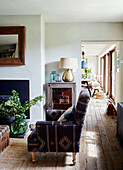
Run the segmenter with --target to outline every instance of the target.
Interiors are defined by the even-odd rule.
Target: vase
[[[56,79],[57,82],[61,82],[61,78],[59,74],[57,74],[57,81]]]
[[[14,120],[11,124],[11,129],[10,127],[11,131],[10,133],[16,135],[17,134],[21,135],[25,133],[27,129],[27,123],[24,119],[20,118],[18,118]]]
[[[57,80],[57,76],[56,71],[52,71],[50,75],[50,82],[56,82]]]

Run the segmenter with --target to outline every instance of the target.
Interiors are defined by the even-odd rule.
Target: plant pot
[[[16,119],[11,123],[11,129],[10,127],[11,131],[10,133],[15,135],[19,134],[20,135],[24,134],[26,131],[28,126],[26,121],[24,119],[20,118]]]

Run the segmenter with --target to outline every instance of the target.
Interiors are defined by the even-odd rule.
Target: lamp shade
[[[77,58],[60,58],[60,61],[59,68],[63,68],[67,69],[70,68],[68,69],[78,68],[78,65]]]

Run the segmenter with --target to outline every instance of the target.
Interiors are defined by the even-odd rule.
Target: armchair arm
[[[38,142],[36,128],[28,137],[28,151],[31,152],[37,152],[38,150]]]
[[[36,124],[37,137],[39,146],[39,151],[44,152],[78,152],[79,150],[79,142],[81,133],[82,125],[76,125],[72,123],[64,122],[57,122],[45,121],[47,122],[42,121],[38,121]]]

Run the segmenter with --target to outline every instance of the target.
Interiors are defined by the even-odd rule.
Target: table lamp
[[[78,68],[77,58],[60,58],[60,61],[59,68],[65,68],[66,69],[63,75],[63,78],[62,76],[63,81],[67,82],[71,82],[74,81],[74,76],[72,72],[72,69],[75,68],[75,69]]]

